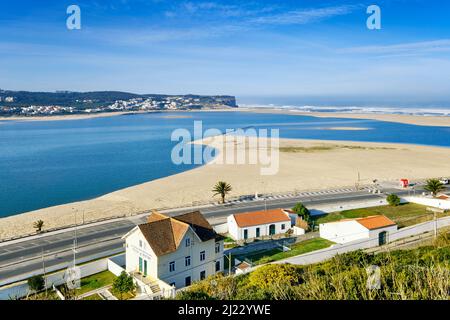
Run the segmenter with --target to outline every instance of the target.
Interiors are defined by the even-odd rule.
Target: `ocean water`
[[[196,165],[174,165],[171,160],[171,150],[178,143],[171,140],[171,134],[175,129],[184,128],[192,132],[196,120],[202,120],[204,129],[215,128],[221,130],[252,127],[269,129],[274,128],[279,129],[281,138],[294,138],[407,143],[450,147],[450,128],[417,126],[369,120],[360,120],[331,118],[323,119],[311,117],[279,114],[262,114],[238,112],[179,112],[175,113],[158,113],[63,121],[0,121],[0,217],[3,217],[50,206],[94,198],[110,192],[191,169]],[[358,127],[371,129],[362,131],[346,131],[324,130],[333,127]]]

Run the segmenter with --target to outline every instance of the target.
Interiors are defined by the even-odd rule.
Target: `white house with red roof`
[[[369,239],[378,240],[378,244],[382,245],[389,242],[389,234],[395,233],[397,230],[397,223],[382,215],[376,215],[362,218],[350,219],[346,219],[334,222],[320,224],[319,228],[320,232],[320,237],[341,244],[363,239]]]
[[[228,231],[232,238],[236,240],[244,240],[285,233],[291,228],[291,218],[288,211],[281,209],[273,209],[271,210],[261,211],[241,213],[230,215],[227,219]]]

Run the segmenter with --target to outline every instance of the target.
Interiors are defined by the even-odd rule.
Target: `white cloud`
[[[288,25],[297,24],[306,24],[315,22],[334,17],[339,16],[347,15],[351,13],[360,6],[352,5],[344,5],[341,6],[318,8],[299,10],[291,11],[283,13],[272,15],[263,16],[253,19],[252,22],[260,24]]]
[[[366,46],[347,48],[338,50],[341,53],[349,53],[372,54],[394,55],[405,54],[415,54],[437,52],[445,52],[450,50],[450,39],[441,39],[437,40],[418,42],[406,43],[391,45],[384,45]]]

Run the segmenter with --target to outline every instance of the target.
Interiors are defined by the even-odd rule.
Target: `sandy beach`
[[[450,117],[446,116],[430,116],[410,115],[388,114],[357,113],[319,112],[305,112],[293,110],[286,110],[266,108],[244,108],[239,108],[194,110],[190,111],[184,110],[169,110],[147,111],[125,112],[114,112],[108,113],[86,114],[65,115],[49,116],[19,117],[0,117],[0,121],[49,121],[72,120],[86,119],[136,114],[142,114],[155,112],[162,113],[168,113],[167,118],[185,118],[190,116],[171,116],[170,113],[179,112],[247,112],[296,115],[317,117],[320,118],[336,118],[359,119],[366,119],[425,126],[437,126],[450,127]],[[367,130],[367,128],[353,128],[346,127],[342,128],[328,128],[328,130]]]
[[[33,221],[41,219],[46,223],[44,229],[58,227],[73,224],[77,212],[77,222],[81,222],[83,214],[85,223],[93,220],[161,208],[188,206],[202,202],[219,201],[212,197],[211,187],[219,180],[227,181],[234,187],[230,197],[260,193],[276,193],[309,190],[315,190],[355,185],[359,170],[362,184],[369,184],[374,179],[381,181],[396,180],[401,178],[420,179],[433,177],[450,176],[450,148],[444,148],[397,144],[307,140],[280,140],[279,171],[276,175],[260,176],[261,165],[255,164],[236,165],[211,163],[186,172],[117,191],[92,200],[58,206],[0,219],[0,238],[33,233]],[[203,142],[220,150],[222,155],[231,145],[236,146],[236,141],[222,145],[218,139]],[[248,145],[239,151],[248,153],[249,151],[266,152],[271,148],[259,147],[251,149]]]
[[[450,116],[427,116],[417,115],[395,114],[385,114],[363,113],[321,112],[305,112],[293,110],[285,110],[265,108],[240,108],[240,111],[245,112],[267,113],[278,114],[285,114],[307,116],[311,116],[321,118],[336,118],[359,119],[366,119],[390,122],[427,126],[435,126],[450,127]]]
[[[0,121],[50,121],[73,120],[89,119],[96,118],[111,117],[125,115],[141,114],[154,113],[168,113],[167,118],[187,118],[190,116],[182,116],[170,115],[171,113],[178,112],[228,112],[239,111],[238,109],[232,108],[225,109],[215,109],[193,110],[156,110],[120,112],[110,112],[86,114],[73,114],[65,115],[43,116],[35,116],[25,117],[21,116],[3,117],[0,116]]]

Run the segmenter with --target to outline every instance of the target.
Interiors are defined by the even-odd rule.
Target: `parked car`
[[[441,181],[440,182],[445,185],[448,185],[450,182],[448,178],[443,178],[439,180]]]

